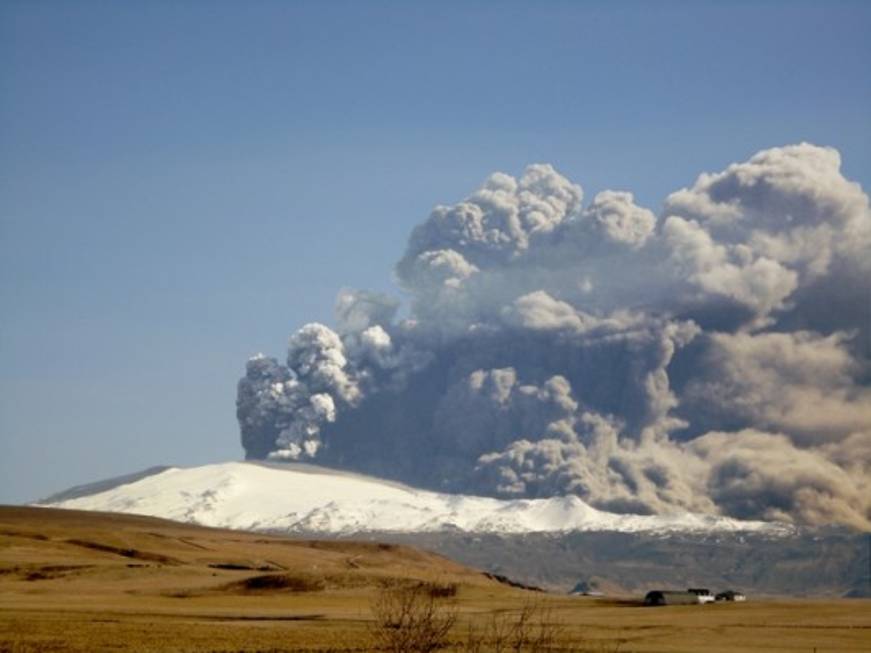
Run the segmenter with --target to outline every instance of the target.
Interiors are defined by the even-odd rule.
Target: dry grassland
[[[367,543],[306,541],[190,526],[146,517],[0,506],[0,651],[22,652],[95,651],[371,651],[372,601],[383,586],[423,584],[449,596],[439,601],[458,615],[451,637],[455,650],[461,650],[470,624],[483,629],[497,615],[513,615],[532,601],[555,627],[559,641],[548,650],[641,652],[800,651],[871,651],[871,601],[763,601],[724,605],[645,608],[632,603],[550,595],[511,588],[441,557],[402,546]]]

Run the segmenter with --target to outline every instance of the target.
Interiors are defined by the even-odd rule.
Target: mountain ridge
[[[72,488],[41,501],[36,505],[152,515],[209,526],[278,532],[344,534],[367,532],[436,532],[444,530],[487,533],[519,533],[587,531],[642,532],[764,532],[775,535],[790,531],[786,524],[739,520],[727,517],[689,513],[665,515],[638,515],[610,513],[594,508],[576,496],[509,500],[434,492],[355,473],[301,464],[246,462],[220,463],[189,468],[169,467]],[[84,495],[84,488],[95,490]]]
[[[569,591],[580,582],[607,588],[609,592],[636,594],[655,588],[699,586],[736,588],[756,596],[869,596],[871,587],[868,576],[871,536],[845,527],[802,527],[693,515],[667,517],[605,514],[574,497],[511,501],[430,492],[352,472],[296,463],[257,462],[223,463],[190,468],[153,468],[149,476],[143,472],[82,486],[52,496],[63,498],[52,506],[111,512],[132,512],[203,525],[287,535],[300,538],[357,539],[410,545],[433,551],[469,566],[556,591]],[[101,491],[83,495],[85,489]]]

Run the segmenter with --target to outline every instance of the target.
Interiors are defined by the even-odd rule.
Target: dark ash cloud
[[[871,295],[871,211],[864,191],[841,175],[839,154],[833,149],[804,144],[767,150],[669,195],[660,216],[637,204],[628,191],[603,191],[584,206],[582,189],[548,165],[531,165],[518,179],[498,172],[462,202],[437,207],[412,233],[396,272],[410,305],[407,319],[397,319],[399,300],[363,290],[344,290],[336,301],[336,328],[310,323],[291,335],[286,361],[259,356],[249,360],[236,405],[247,457],[315,461],[443,490],[516,497],[574,494],[602,509],[653,514],[687,509],[743,517],[871,526],[871,389],[868,300]]]

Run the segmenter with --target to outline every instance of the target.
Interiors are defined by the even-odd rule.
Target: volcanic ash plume
[[[239,386],[237,410],[246,457],[307,461],[344,467],[442,490],[510,497],[577,495],[598,508],[621,512],[661,513],[686,509],[741,517],[871,526],[871,314],[871,209],[862,187],[842,177],[837,150],[802,144],[767,150],[667,196],[660,216],[637,204],[629,191],[603,191],[584,205],[582,189],[547,165],[530,165],[519,179],[497,172],[461,203],[435,207],[428,219],[414,229],[395,271],[409,301],[409,319],[397,320],[398,301],[376,293],[347,289],[338,296],[336,328],[310,323],[291,336],[286,362],[260,356],[251,359]]]

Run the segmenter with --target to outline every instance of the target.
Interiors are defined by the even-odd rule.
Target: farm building
[[[728,591],[721,592],[716,595],[716,601],[746,601],[746,596],[742,593],[737,591],[731,590],[726,590]]]
[[[700,602],[697,595],[687,591],[654,590],[647,593],[644,600],[644,604],[650,606],[681,605],[696,605]]]
[[[709,589],[705,588],[688,588],[687,592],[694,594],[698,598],[698,603],[703,604],[712,602],[716,601],[714,596]]]

